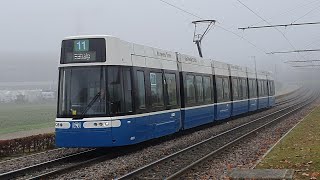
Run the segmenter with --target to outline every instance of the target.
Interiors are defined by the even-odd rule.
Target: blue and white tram
[[[231,88],[230,79],[230,69],[228,64],[221,62],[217,61],[213,61],[214,76],[215,76],[214,84],[215,100],[216,106],[215,110],[215,114],[216,120],[222,120],[231,117],[232,107],[231,95],[231,91],[230,86]]]
[[[246,113],[249,111],[248,89],[248,84],[247,69],[243,67],[232,65],[230,65],[231,86],[232,92],[232,111],[231,116],[235,116]]]
[[[182,92],[181,90],[182,104],[181,112],[182,114],[182,125],[183,129],[188,129],[215,121],[214,108],[213,77],[212,64],[211,60],[203,59],[181,54],[177,54],[180,76],[182,80],[181,82]]]
[[[267,74],[268,73],[260,71],[262,72],[257,72],[258,91],[258,109],[261,109],[269,107],[269,98],[268,83]]]
[[[267,79],[267,74],[265,76],[266,86],[250,85],[250,79],[254,79],[244,68],[233,66],[223,63],[190,56],[127,42],[111,36],[79,36],[66,38],[62,43],[59,71],[59,84],[58,103],[56,123],[56,146],[61,147],[106,147],[130,145],[167,135],[204,124],[252,111],[258,108],[269,107],[272,103],[273,81]],[[254,87],[267,88],[260,91],[266,93],[266,102],[263,94],[259,92],[254,97]],[[258,99],[256,108],[250,108],[250,99]]]
[[[257,75],[255,71],[249,68],[247,68],[248,84],[249,96],[249,111],[256,111],[258,108],[258,97],[257,80]]]
[[[271,73],[269,72],[265,72],[267,73],[268,87],[269,103],[269,107],[271,107],[275,106],[275,92],[274,79]]]

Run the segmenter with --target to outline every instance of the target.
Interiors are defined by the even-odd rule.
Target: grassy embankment
[[[0,104],[0,135],[16,132],[22,131],[26,131],[43,128],[54,127],[54,121],[56,114],[56,103],[48,103],[46,104]]]
[[[256,168],[288,169],[293,169],[296,171],[295,175],[295,179],[320,179],[320,107],[318,107],[308,116],[271,151],[266,157]]]

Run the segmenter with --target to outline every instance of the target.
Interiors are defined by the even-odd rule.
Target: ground
[[[35,130],[39,131],[39,132],[51,130],[54,126],[55,119],[56,113],[56,103],[47,103],[43,104],[0,104],[0,137],[17,134],[17,132],[22,133],[29,131],[29,132]]]
[[[320,114],[320,107],[318,107],[309,115],[297,126],[283,139],[275,147],[261,162],[256,168],[275,169],[293,169],[296,171],[295,175],[295,179],[320,179]]]

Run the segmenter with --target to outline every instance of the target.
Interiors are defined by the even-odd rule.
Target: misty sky
[[[43,81],[56,79],[56,66],[59,60],[60,44],[63,37],[67,36],[85,34],[106,34],[115,36],[127,41],[147,45],[197,56],[196,46],[192,43],[193,29],[191,22],[198,19],[173,8],[158,0],[92,0],[88,1],[80,0],[57,0],[53,1],[35,0],[1,0],[0,5],[0,35],[1,39],[0,47],[1,61],[0,72],[0,82],[13,81],[32,81],[36,73],[47,74],[34,79]],[[178,0],[167,0],[167,1],[206,19],[214,19],[218,21],[220,26],[237,33],[267,52],[273,51],[294,50],[281,34],[274,29],[266,29],[241,31],[236,28],[254,24],[265,25],[261,20],[236,0],[200,0],[196,1]],[[317,59],[319,53],[275,55],[267,55],[240,38],[215,26],[203,41],[203,49],[205,57],[221,61],[254,67],[252,56],[256,56],[258,68],[273,71],[276,63],[279,72],[286,70],[295,71],[282,62],[289,60],[301,60],[303,55],[308,59]],[[248,6],[272,24],[282,23],[303,22],[320,21],[320,0],[270,0],[266,1],[258,0],[241,0]],[[320,36],[319,32],[320,26],[310,26],[279,28],[297,49],[316,48],[320,45]],[[36,69],[44,68],[40,71],[30,72],[32,68],[31,64],[39,63]],[[25,70],[30,74],[30,76],[24,76]],[[315,10],[302,18],[301,17],[312,10]],[[10,79],[11,74],[15,74],[14,78]]]

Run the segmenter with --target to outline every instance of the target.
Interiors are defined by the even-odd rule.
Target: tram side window
[[[123,97],[121,95],[122,91],[120,79],[120,71],[118,67],[109,67],[108,69],[108,73],[107,78],[108,76],[108,81],[107,86],[109,94],[109,111],[111,115],[117,114],[123,112],[123,104],[120,103],[123,101]]]
[[[244,78],[240,81],[242,81],[241,86],[242,84],[242,95],[243,99],[247,99],[248,97],[248,86],[247,79]]]
[[[170,74],[166,73],[165,76],[166,82],[165,80],[166,84],[166,90],[168,98],[168,105],[171,106],[177,105],[177,92],[176,75],[174,74]]]
[[[218,102],[222,102],[224,99],[224,95],[223,82],[223,78],[219,77],[216,77],[216,86],[217,100]]]
[[[232,80],[232,84],[233,96],[233,100],[238,100],[239,98],[239,92],[238,79],[233,77]]]
[[[265,94],[265,87],[264,82],[265,81],[261,80],[262,94],[262,96],[265,96],[266,92]]]
[[[262,97],[266,96],[266,89],[265,85],[264,80],[260,80],[260,84],[261,96]]]
[[[242,80],[240,77],[238,80],[238,94],[239,98],[237,99],[242,100],[244,95],[243,94],[242,84]]]
[[[257,86],[257,80],[256,79],[251,81],[254,81],[252,82],[253,86],[253,91],[254,97],[257,97],[258,96],[258,92],[256,91],[258,91]]]
[[[256,98],[257,96],[257,87],[256,80],[252,79],[250,79],[249,82],[249,92],[250,98]]]
[[[271,86],[271,81],[267,81],[268,85],[268,94],[271,95],[271,88],[272,84]]]
[[[267,80],[262,81],[264,82],[265,96],[268,96],[269,94],[268,89],[268,85]]]
[[[224,92],[223,90],[224,94],[223,97],[225,101],[229,101],[230,99],[230,82],[228,77],[224,77],[226,78],[223,78],[223,86]]]
[[[150,78],[151,96],[151,105],[154,107],[159,107],[164,106],[163,91],[163,82],[162,73],[155,73],[151,72],[150,74]]]
[[[186,77],[186,81],[187,95],[186,99],[188,104],[195,103],[196,101],[195,88],[194,84],[195,85],[194,79],[195,79],[194,75],[187,75]]]
[[[203,77],[204,91],[204,96],[205,102],[211,102],[212,98],[212,94],[211,81],[210,77],[205,76]]]
[[[142,71],[137,71],[137,90],[138,96],[137,105],[139,109],[144,109],[146,108],[145,89],[145,81],[144,72]]]
[[[272,92],[273,97],[275,94],[275,84],[273,80],[272,83],[272,90],[271,88]]]
[[[124,92],[125,104],[126,110],[127,112],[131,112],[133,111],[132,100],[132,91],[131,70],[129,68],[125,68],[123,71],[124,77]]]
[[[197,102],[200,103],[204,101],[203,94],[203,88],[204,90],[203,85],[203,81],[202,76],[196,76],[196,90],[197,98]]]
[[[260,81],[261,87],[261,92],[263,98],[265,95],[265,88],[263,80]]]
[[[259,97],[263,97],[263,89],[261,80],[258,80],[258,91]]]

